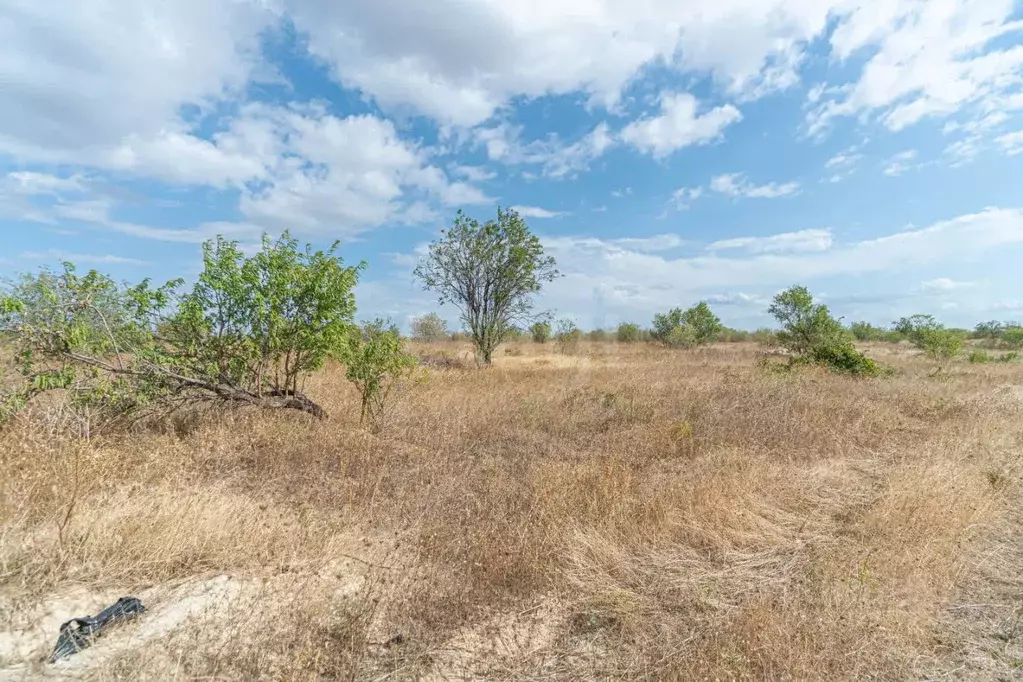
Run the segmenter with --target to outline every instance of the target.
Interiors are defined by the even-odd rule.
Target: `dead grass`
[[[240,412],[218,417],[180,416],[174,424],[87,440],[60,437],[56,406],[41,407],[0,437],[0,614],[18,632],[17,615],[73,590],[132,594],[229,574],[249,597],[83,671],[96,678],[481,679],[843,679],[1013,675],[1018,668],[1019,519],[1022,367],[956,364],[938,375],[924,358],[896,349],[883,358],[899,372],[890,379],[862,381],[811,371],[784,375],[756,368],[757,347],[743,343],[677,353],[645,345],[583,344],[569,357],[548,346],[522,344],[487,371],[468,368],[466,349],[441,345],[421,350],[435,359],[424,380],[401,390],[377,434],[358,428],[356,399],[335,367],[315,377],[310,393],[335,416],[323,424],[292,416]],[[36,659],[53,643],[54,633],[42,633]],[[0,667],[19,663],[9,652]]]

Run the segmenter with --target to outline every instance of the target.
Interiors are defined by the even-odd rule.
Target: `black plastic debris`
[[[49,660],[52,663],[75,654],[91,645],[94,639],[98,637],[105,628],[115,624],[131,620],[144,612],[145,608],[140,600],[134,597],[122,597],[114,604],[92,617],[74,618],[61,625],[59,637]]]

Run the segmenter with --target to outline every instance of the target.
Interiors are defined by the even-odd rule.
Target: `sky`
[[[770,297],[792,284],[805,284],[839,316],[886,325],[899,316],[928,311],[950,325],[969,326],[986,319],[1023,320],[1023,4],[1010,0],[271,0],[0,0],[0,274],[8,276],[68,259],[129,282],[197,276],[203,241],[222,233],[248,246],[284,230],[319,247],[340,239],[346,263],[369,262],[356,293],[360,320],[386,315],[399,322],[435,310],[454,324],[459,315],[413,281],[412,267],[459,209],[483,221],[496,216],[497,206],[516,208],[555,258],[564,276],[549,286],[537,304],[588,329],[627,321],[648,324],[654,313],[706,299],[727,325],[750,328],[767,325]]]

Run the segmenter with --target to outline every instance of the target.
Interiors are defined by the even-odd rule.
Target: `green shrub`
[[[823,365],[835,372],[859,376],[879,376],[883,371],[882,366],[858,351],[850,344],[841,344],[841,345],[816,348],[810,354],[811,361],[817,364]]]
[[[773,347],[778,345],[778,341],[776,333],[774,330],[766,328],[761,328],[754,331],[751,335],[751,339],[755,342],[766,347]]]
[[[975,364],[982,364],[990,362],[994,359],[992,357],[986,350],[978,349],[970,352],[968,356],[968,362]]]
[[[606,331],[602,329],[595,329],[588,332],[585,335],[588,341],[597,342],[605,342],[610,340],[610,334]]]
[[[671,348],[691,347],[713,342],[724,329],[718,317],[714,315],[707,303],[702,301],[684,311],[677,307],[664,314],[656,314],[653,321],[653,337]],[[685,327],[685,333],[678,330]]]
[[[634,343],[642,340],[642,331],[638,325],[631,323],[621,323],[616,330],[616,340],[620,343]]]
[[[685,326],[677,326],[670,330],[662,341],[667,347],[677,349],[686,349],[696,347],[700,343],[696,333],[691,327]]]
[[[875,326],[867,322],[861,321],[850,324],[850,331],[857,341],[880,341],[884,339],[885,331],[883,328]]]
[[[875,376],[883,372],[879,365],[855,349],[852,343],[851,336],[831,314],[826,305],[814,303],[812,296],[806,287],[794,286],[775,297],[769,311],[783,327],[777,334],[778,343],[792,353],[794,362],[819,364],[839,373],[863,376]]]
[[[550,339],[551,333],[551,325],[546,322],[535,322],[530,328],[530,333],[532,340],[536,343],[544,344]]]
[[[1011,351],[1006,353],[1005,353],[998,357],[998,362],[1008,363],[1017,361],[1020,357],[1020,353],[1016,351]]]
[[[964,337],[963,330],[948,330],[930,315],[918,314],[902,318],[894,325],[895,330],[901,333],[917,347],[923,350],[928,357],[938,360],[947,360],[955,357],[962,352]]]
[[[64,263],[63,272],[27,275],[9,289],[0,308],[0,331],[15,339],[18,367],[25,381],[12,398],[1,398],[5,406],[24,405],[33,395],[55,388],[68,389],[71,401],[82,401],[124,414],[146,408],[172,408],[191,403],[253,406],[276,409],[297,409],[321,418],[327,414],[301,391],[305,378],[341,348],[352,331],[355,307],[354,290],[362,266],[346,267],[333,246],[324,252],[300,247],[286,232],[277,241],[264,236],[261,250],[247,257],[236,242],[219,237],[203,245],[203,270],[189,293],[177,294],[184,281],[178,279],[154,290],[147,279],[135,287],[123,287],[95,270],[80,276],[71,263]]]
[[[435,342],[443,340],[447,337],[447,323],[436,313],[429,313],[429,314],[411,319],[410,325],[413,338],[420,341],[431,342]]]
[[[361,398],[360,424],[368,420],[375,426],[383,413],[392,390],[401,380],[407,378],[418,363],[417,359],[406,351],[400,336],[387,326],[386,322],[380,319],[364,325],[361,334],[350,334],[340,357],[346,366],[346,378],[356,386]]]
[[[1007,327],[1001,334],[999,341],[1002,347],[1013,349],[1023,349],[1023,327]]]
[[[555,336],[556,352],[567,355],[571,355],[577,352],[579,343],[583,337],[583,333],[575,324],[572,320],[566,318],[558,321]]]

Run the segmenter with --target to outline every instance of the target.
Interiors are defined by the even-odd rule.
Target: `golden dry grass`
[[[1023,367],[958,364],[936,375],[928,360],[900,351],[884,355],[899,371],[892,379],[861,381],[814,371],[786,374],[756,366],[757,348],[739,344],[678,353],[645,345],[583,344],[577,356],[556,356],[551,348],[524,344],[501,349],[492,369],[429,368],[425,379],[401,389],[378,432],[358,427],[357,399],[335,367],[315,377],[310,391],[334,416],[324,423],[293,415],[239,412],[218,417],[189,415],[133,433],[73,440],[63,435],[66,415],[57,404],[41,406],[0,437],[0,630],[17,631],[20,616],[78,589],[104,595],[153,594],[152,619],[177,590],[226,574],[238,589],[229,606],[196,616],[188,624],[81,671],[92,678],[207,679],[830,679],[1011,678],[1023,664],[1017,611],[1023,565],[1019,451],[1023,436]],[[44,665],[12,659],[0,663],[29,676],[45,673]],[[441,345],[423,352],[464,356],[466,350]]]

